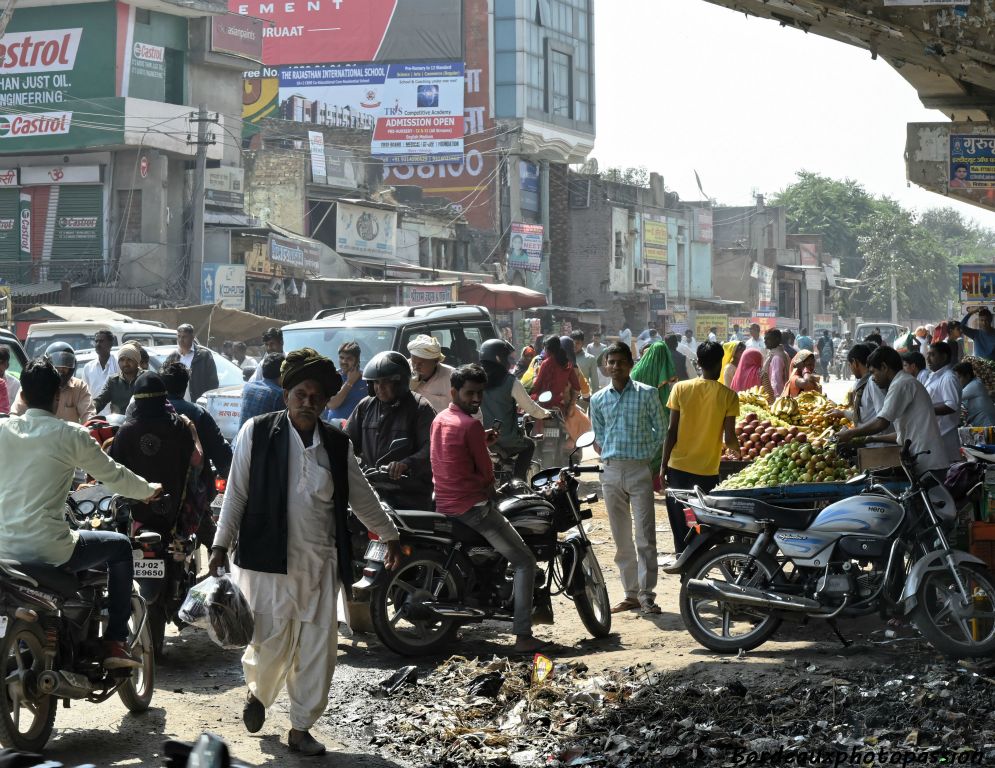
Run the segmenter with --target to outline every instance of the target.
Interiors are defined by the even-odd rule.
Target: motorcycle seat
[[[43,589],[53,592],[63,597],[71,597],[77,594],[80,588],[80,582],[74,574],[59,567],[40,563],[25,563],[17,561],[4,561],[5,568],[14,578],[31,584],[33,582]]]
[[[820,510],[816,508],[790,508],[775,506],[758,499],[743,497],[707,496],[705,500],[709,506],[720,510],[748,515],[757,519],[771,520],[776,527],[797,530],[805,530],[810,526],[818,514]]]

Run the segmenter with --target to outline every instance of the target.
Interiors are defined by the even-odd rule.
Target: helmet
[[[509,360],[509,356],[513,353],[514,349],[511,344],[504,340],[495,338],[484,341],[479,350],[479,358],[480,362],[489,361],[503,365],[507,365]]]
[[[367,380],[374,380],[387,378],[406,383],[410,381],[411,375],[411,369],[407,360],[401,353],[394,351],[386,351],[374,355],[365,366],[363,372],[363,378]]]
[[[56,342],[49,345],[45,351],[45,355],[51,359],[53,365],[57,368],[75,368],[76,364],[75,353],[71,345],[65,342]]]

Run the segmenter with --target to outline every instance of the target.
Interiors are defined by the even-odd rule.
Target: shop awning
[[[461,300],[471,304],[483,306],[494,312],[509,312],[517,310],[542,307],[548,303],[545,294],[521,286],[505,284],[470,283],[461,285],[459,293]]]
[[[730,308],[744,305],[746,302],[735,300],[729,300],[718,297],[711,297],[707,298],[694,298],[690,300],[691,304],[696,303],[705,304],[718,307],[728,307]]]
[[[531,311],[550,312],[581,315],[585,314],[594,315],[601,315],[605,310],[594,308],[582,308],[557,305],[546,305],[533,308]]]
[[[269,327],[281,327],[290,321],[259,316],[249,312],[221,307],[220,305],[205,304],[183,307],[148,310],[130,310],[131,315],[136,319],[150,319],[165,323],[167,327],[174,328],[183,323],[194,325],[195,335],[202,343],[206,343],[210,337],[235,341],[249,341],[260,337]]]
[[[18,322],[36,322],[59,321],[75,322],[92,321],[125,321],[133,318],[126,315],[100,307],[88,307],[45,305],[39,305],[18,313],[13,319]],[[38,284],[32,286],[22,286],[26,288],[43,288],[47,285],[55,285],[56,287],[38,291],[42,294],[60,290],[60,283]],[[22,293],[12,290],[12,296],[25,296],[34,294]],[[11,286],[13,290],[19,286]]]
[[[356,267],[381,270],[385,272],[401,272],[423,274],[428,274],[445,278],[455,278],[471,280],[476,283],[491,282],[495,278],[491,274],[438,269],[373,257],[350,255],[340,257],[347,263]]]

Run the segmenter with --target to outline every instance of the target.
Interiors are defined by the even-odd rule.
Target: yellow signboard
[[[650,262],[661,262],[665,264],[668,262],[668,230],[666,222],[643,219],[643,250],[645,259]]]
[[[700,342],[706,341],[712,327],[716,327],[716,334],[719,342],[725,341],[727,336],[728,316],[723,314],[697,314],[695,322],[695,338]]]

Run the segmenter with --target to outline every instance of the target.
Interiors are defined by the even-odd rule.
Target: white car
[[[211,350],[216,365],[220,387],[231,387],[238,384],[239,390],[243,382],[243,373],[240,367],[218,353]],[[176,345],[167,345],[144,347],[149,354],[149,369],[158,372],[164,360],[171,354],[176,351]],[[82,369],[86,364],[96,358],[96,352],[91,349],[76,352],[76,370],[75,375],[79,376]],[[111,355],[116,357],[119,347],[111,349]],[[90,393],[95,396],[100,393]]]

